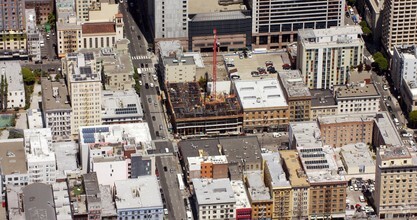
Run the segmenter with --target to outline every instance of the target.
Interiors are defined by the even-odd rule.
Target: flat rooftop
[[[235,81],[235,86],[241,105],[244,110],[269,108],[273,108],[275,107],[279,108],[288,106],[287,102],[284,95],[281,87],[277,79],[265,79],[263,80],[241,80]]]
[[[19,138],[21,139],[14,139],[0,140],[0,158],[2,158],[1,163],[1,167],[2,173],[3,175],[7,175],[17,173],[23,174],[27,173],[27,169],[25,161],[25,151],[23,138]]]
[[[347,86],[348,85],[338,86],[334,86],[335,95],[336,99],[352,98],[356,98],[361,99],[359,98],[374,97],[379,97],[380,95],[376,88],[374,84],[366,84],[362,86],[360,85],[351,86],[353,85]]]
[[[102,118],[104,119],[129,118],[135,117],[142,119],[143,117],[143,110],[141,105],[141,101],[139,97],[134,90],[124,91],[113,91],[107,90],[102,92]]]
[[[52,189],[51,185],[40,183],[33,183],[28,185],[23,188],[23,203],[25,210],[24,212],[26,219],[37,220],[46,220],[44,219],[52,220],[56,220],[56,213],[54,207],[55,203],[54,202],[54,198],[52,193]]]
[[[289,180],[292,187],[308,187],[309,185],[306,174],[305,173],[298,157],[298,152],[295,150],[283,150],[285,151],[280,151],[280,154],[284,162],[286,169],[289,174]]]
[[[226,137],[218,138],[219,144],[221,145],[224,155],[226,155],[230,163],[236,162],[240,164],[241,163],[241,159],[245,159],[246,163],[257,163],[261,164],[262,160],[260,146],[257,136],[239,136],[237,137]]]
[[[229,203],[235,204],[236,202],[233,189],[232,190],[231,184],[229,179],[202,179],[196,178],[192,180],[198,205],[203,205],[226,204],[231,204]]]
[[[280,155],[277,151],[273,153],[268,153],[262,154],[262,156],[265,162],[268,167],[269,174],[271,177],[271,186],[280,188],[281,187],[286,188],[286,187],[290,188],[291,186],[290,182],[287,180],[286,175],[282,166],[282,160]]]
[[[216,156],[221,155],[219,147],[219,143],[217,139],[194,139],[196,140],[190,139],[192,140],[183,140],[179,142],[178,143],[179,150],[182,156],[187,163],[188,163],[188,157],[196,157],[200,156],[200,153],[202,149],[207,155],[212,156]]]
[[[218,0],[203,1],[199,0],[189,0],[188,3],[188,13],[191,14],[207,13],[225,11],[241,10],[243,4],[220,5]]]
[[[362,123],[363,122],[370,122],[374,121],[375,115],[377,114],[373,113],[362,114],[358,113],[360,114],[344,114],[338,115],[320,116],[318,117],[318,121],[320,125],[331,124],[338,124],[356,122]]]
[[[163,62],[165,65],[172,66],[179,66],[181,62],[182,65],[195,65],[194,59],[193,56],[181,56],[180,59],[178,59],[175,57],[165,57],[163,58]]]
[[[3,77],[7,80],[8,86],[8,91],[14,91],[12,92],[19,91],[23,91],[24,93],[24,89],[23,76],[21,70],[22,67],[18,61],[4,61],[0,62],[0,71],[1,69],[0,75],[5,76]]]
[[[70,220],[72,219],[71,212],[71,208],[69,199],[68,188],[67,184],[64,180],[64,182],[57,182],[52,184],[55,207],[57,214],[57,219],[60,220]]]
[[[241,113],[241,107],[235,96],[226,94],[220,96],[217,101],[212,101],[208,100],[204,101],[204,94],[202,93],[202,89],[197,82],[190,82],[186,83],[167,83],[168,99],[173,109],[176,120],[186,119],[192,120],[198,118],[201,120],[206,120],[210,118],[223,117],[227,117],[234,118],[238,117]]]
[[[109,185],[99,185],[99,189],[101,194],[101,206],[102,210],[101,215],[103,217],[112,217],[117,216],[116,208],[115,207],[115,203],[112,198],[113,197],[112,192],[111,186]]]
[[[66,172],[69,171],[76,171],[78,168],[77,161],[78,145],[74,142],[56,142],[52,144],[56,156],[57,170],[58,173],[57,178],[61,177],[65,179],[66,177]]]
[[[374,160],[373,159],[369,151],[368,146],[364,143],[357,143],[355,144],[350,144],[343,146],[342,145],[342,149],[341,154],[344,159],[344,161],[348,167],[358,167],[366,166],[364,167],[371,166],[375,166]],[[369,172],[373,172],[376,170],[370,171],[367,170],[368,174]]]
[[[323,107],[332,106],[337,107],[336,101],[334,97],[333,92],[329,89],[314,89],[310,91],[312,97],[311,106],[312,108],[317,107]]]
[[[158,181],[156,176],[140,176],[135,179],[131,179],[115,181],[115,187],[116,197],[115,201],[117,210],[131,209],[154,208],[163,208],[163,204],[160,192]]]
[[[85,192],[87,200],[87,203],[101,202],[99,187],[99,185],[97,175],[95,172],[93,172],[89,173],[83,174],[83,180]]]
[[[290,126],[290,131],[293,137],[289,137],[292,138],[296,141],[297,145],[296,147],[322,147],[323,143],[321,139],[321,132],[318,126],[317,122],[313,121],[309,122],[291,122],[289,126]]]
[[[262,176],[262,171],[253,171],[246,174],[248,191],[251,199],[251,201],[263,201],[270,200],[272,199],[270,193],[269,188],[266,187],[264,181],[263,174]]]
[[[240,11],[220,11],[222,12],[217,12],[201,13],[197,14],[190,19],[193,21],[216,21],[227,20],[244,19],[249,18],[251,17],[246,15]]]
[[[388,113],[389,112],[378,112],[376,115],[375,119],[375,123],[386,145],[395,146],[402,146],[403,144],[402,140],[395,126]]]
[[[93,67],[96,63],[95,64],[96,57],[94,53],[90,51],[84,51],[84,53],[78,52],[80,53],[70,53],[68,54],[66,59],[74,62],[75,64],[76,65],[71,65],[69,70],[69,80],[72,82],[86,82],[84,81],[91,82],[101,82],[101,74],[93,71]]]
[[[363,33],[360,26],[341,26],[337,27],[332,27],[325,29],[302,29],[298,30],[298,35],[301,39],[302,44],[311,44],[318,45],[320,44],[329,46],[334,45],[340,46],[340,44],[350,44],[359,42],[363,43],[362,37],[358,36]]]
[[[278,74],[281,84],[288,98],[310,98],[311,96],[310,90],[308,88],[304,81],[300,71],[298,70],[286,70],[282,71],[279,71]]]
[[[251,208],[251,205],[248,196],[246,192],[246,188],[242,180],[232,180],[231,183],[232,189],[234,192],[235,197],[236,201],[236,207],[237,209],[242,208]]]
[[[259,75],[259,77],[253,77],[251,74],[252,71],[257,71],[258,67],[267,69],[266,64],[267,61],[271,61],[275,70],[279,72],[283,70],[283,64],[290,64],[289,57],[287,53],[283,52],[257,53],[251,53],[251,58],[246,58],[240,59],[238,54],[227,54],[223,55],[224,63],[230,63],[236,65],[233,67],[228,67],[228,72],[232,69],[236,69],[239,76],[241,80],[246,80],[261,79],[270,78],[277,79],[277,73],[273,73],[263,74]]]
[[[380,148],[379,150],[379,154],[382,160],[401,159],[405,159],[410,158],[412,157],[409,151],[406,147],[402,146],[398,146],[400,147],[390,147]]]
[[[70,99],[68,95],[68,90],[64,80],[60,80],[59,82],[49,80],[48,78],[44,77],[41,79],[42,93],[42,104],[44,109],[42,110],[46,111],[61,110],[65,110],[70,111],[71,109],[69,102]]]

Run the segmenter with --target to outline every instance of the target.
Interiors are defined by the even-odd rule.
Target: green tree
[[[26,85],[32,85],[34,84],[36,80],[35,75],[29,68],[23,67],[22,70],[23,80]]]
[[[48,22],[51,26],[55,26],[56,20],[55,14],[54,13],[50,13],[49,15],[48,13]]]
[[[415,110],[413,111],[409,114],[409,119],[410,127],[415,128],[417,124],[417,111]]]
[[[388,69],[388,62],[386,58],[385,58],[381,52],[378,52],[373,55],[374,63],[375,63],[377,68],[379,69],[377,70],[384,71]]]
[[[201,76],[199,80],[198,81],[199,84],[201,88],[205,88],[205,85],[207,81],[208,80],[204,78],[206,77]]]
[[[373,33],[372,32],[370,28],[368,27],[363,27],[362,30],[364,35],[368,35]]]

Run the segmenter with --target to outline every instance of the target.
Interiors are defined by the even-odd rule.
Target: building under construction
[[[185,83],[167,83],[168,99],[168,104],[171,115],[171,121],[176,135],[192,137],[195,136],[207,136],[230,135],[237,135],[241,133],[243,120],[242,109],[235,95],[224,94],[220,94],[215,98],[206,95],[204,91],[197,82],[189,82]]]

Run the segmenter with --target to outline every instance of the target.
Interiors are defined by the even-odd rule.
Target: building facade
[[[162,39],[186,39],[188,34],[188,1],[182,1],[154,0],[147,0],[149,7],[150,5],[150,10],[148,13],[154,17],[151,21],[153,27],[154,37],[156,42]]]
[[[329,89],[314,89],[310,91],[312,97],[311,102],[310,120],[317,120],[318,116],[323,116],[336,115],[338,112],[338,106],[335,100],[333,93],[333,91]]]
[[[42,38],[37,26],[37,22],[36,11],[35,9],[26,9],[25,12],[26,23],[27,45],[27,50],[29,58],[30,59],[34,61],[41,60],[41,40]],[[28,4],[27,1],[26,4]]]
[[[54,1],[48,0],[25,0],[25,8],[28,9],[34,9],[36,14],[36,18],[35,22],[38,24],[42,24],[42,25],[48,22],[48,18],[49,14],[54,13]]]
[[[0,57],[5,57],[9,58],[14,57],[27,57],[27,50],[26,52],[27,41],[25,19],[25,0],[11,0],[13,1],[2,0],[0,3],[0,8],[2,12],[0,16],[1,23],[0,26],[0,49],[3,53]]]
[[[326,1],[322,0],[318,1],[291,1],[283,0],[272,2],[269,0],[250,0],[249,4],[252,10],[252,46],[259,48],[268,48],[272,49],[277,48],[281,48],[292,42],[297,41],[297,31],[301,29],[319,29],[328,28],[334,26],[339,26],[344,24],[344,13],[345,1],[335,1],[337,0]]]
[[[163,70],[164,82],[176,83],[185,82],[192,82],[197,80],[196,77],[196,66],[193,57],[186,57],[182,56],[180,57],[166,57],[162,59],[163,65],[164,66]]]
[[[381,96],[374,84],[368,84],[362,83],[358,85],[343,85],[334,87],[334,93],[335,97],[338,107],[338,114],[345,114],[360,113],[364,114],[371,113],[375,113],[380,111],[380,100]]]
[[[355,67],[362,62],[364,47],[364,42],[361,37],[362,31],[359,26],[345,26],[341,27],[335,27],[321,30],[313,29],[304,29],[298,31],[297,63],[297,67],[305,78],[305,82],[310,89],[332,89],[334,85],[344,84],[348,81],[350,69],[351,67]]]

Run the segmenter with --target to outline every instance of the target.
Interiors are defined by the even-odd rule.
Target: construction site
[[[175,134],[179,136],[194,137],[200,136],[237,135],[241,134],[243,117],[242,113],[242,109],[236,96],[224,93],[222,94],[213,95],[207,94],[203,88],[196,82],[188,82],[186,83],[167,83],[167,98],[169,111],[171,115],[171,122],[173,126]]]

